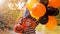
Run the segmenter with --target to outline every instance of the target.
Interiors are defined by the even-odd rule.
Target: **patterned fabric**
[[[25,31],[25,34],[35,34],[35,28],[33,28],[30,26],[28,26]]]

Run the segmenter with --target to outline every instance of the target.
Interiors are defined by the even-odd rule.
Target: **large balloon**
[[[60,5],[60,0],[49,0],[49,6],[56,8],[58,8]]]
[[[56,21],[55,17],[51,16],[47,16],[49,17],[48,23],[46,24],[46,28],[50,30],[54,29],[57,25],[57,19]]]
[[[49,0],[39,0],[39,2],[43,4],[47,7],[49,3]]]
[[[37,18],[35,19],[39,19],[39,17],[43,17],[41,16],[45,15],[46,11],[46,7],[41,3],[36,3],[33,7],[31,12],[30,12],[32,17]]]
[[[38,22],[42,24],[43,25],[45,25],[48,21],[48,17],[49,16],[45,15],[44,16],[38,19]]]
[[[26,5],[29,11],[31,11],[32,8],[35,3],[39,3],[38,2],[37,0],[28,0]]]
[[[55,16],[59,14],[59,10],[57,8],[49,7],[47,9],[47,13],[46,11],[47,15],[51,16]]]

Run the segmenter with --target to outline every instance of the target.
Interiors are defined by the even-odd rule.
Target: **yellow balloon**
[[[32,8],[35,3],[39,3],[38,2],[37,0],[28,0],[26,5],[29,11],[31,11]]]

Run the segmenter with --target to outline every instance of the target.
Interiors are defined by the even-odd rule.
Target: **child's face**
[[[26,26],[30,26],[31,25],[30,20],[31,19],[27,19],[26,24]]]

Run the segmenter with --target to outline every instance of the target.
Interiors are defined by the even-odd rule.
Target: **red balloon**
[[[46,11],[46,7],[41,3],[36,3],[32,8],[31,14],[34,18],[39,19],[39,17],[43,17],[41,16],[45,15]]]
[[[60,0],[49,0],[49,6],[56,8],[60,7]]]

